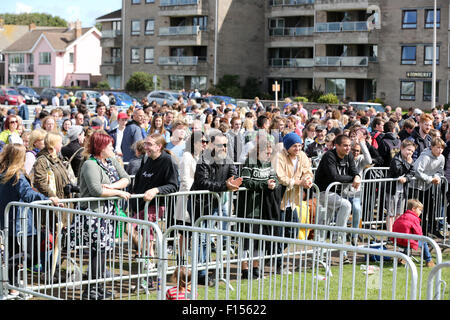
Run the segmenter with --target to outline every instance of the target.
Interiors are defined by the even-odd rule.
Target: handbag
[[[115,237],[118,238],[122,238],[126,224],[126,223],[119,221],[118,220],[116,227],[116,232]],[[123,209],[118,206],[117,201],[114,201],[115,211],[117,216],[122,217],[128,217],[126,213],[123,210]]]
[[[47,165],[48,165],[47,172],[47,183],[50,190],[51,191],[56,195],[57,194],[56,189],[56,181],[54,172],[51,169],[50,164],[47,158],[46,157]]]

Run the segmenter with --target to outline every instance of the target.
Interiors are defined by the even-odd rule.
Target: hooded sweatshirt
[[[421,154],[414,164],[415,177],[417,178],[412,185],[413,188],[424,191],[429,189],[432,186],[431,181],[435,176],[440,178],[444,177],[444,169],[445,159],[442,154],[437,157],[433,155],[431,149],[427,148]]]

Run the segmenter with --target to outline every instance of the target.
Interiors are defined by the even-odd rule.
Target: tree
[[[257,78],[252,77],[248,77],[243,87],[242,88],[242,98],[247,99],[253,99],[258,96],[258,97],[261,96],[260,87],[259,83]]]
[[[108,90],[110,89],[110,85],[109,85],[108,81],[101,81],[97,83],[96,89],[103,90]]]
[[[63,27],[67,27],[68,24],[66,20],[57,16],[53,16],[49,14],[43,13],[30,13],[14,14],[7,13],[3,14],[0,14],[0,18],[4,19],[4,25],[28,25],[33,23],[37,26],[44,26]]]
[[[150,91],[154,89],[153,76],[145,72],[136,72],[131,75],[125,86],[125,90],[135,92],[142,91]],[[160,80],[161,79],[157,78],[157,85],[160,86]]]

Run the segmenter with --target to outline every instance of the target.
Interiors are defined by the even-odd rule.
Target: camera
[[[79,193],[80,191],[80,190],[79,186],[69,183],[63,188],[64,194],[65,196],[69,196],[72,193]]]

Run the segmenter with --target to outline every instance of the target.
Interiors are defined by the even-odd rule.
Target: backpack
[[[75,151],[74,153],[70,158],[69,160],[64,160],[63,162],[65,167],[66,167],[69,179],[71,184],[75,186],[78,185],[78,180],[71,165],[72,160],[73,160],[78,153],[84,150],[84,147],[82,147]]]
[[[379,136],[383,133],[380,132],[376,132],[378,133],[374,133],[376,134],[372,136],[372,140],[371,142],[372,146],[374,146],[377,150],[378,148],[378,142],[377,140],[378,136]]]

